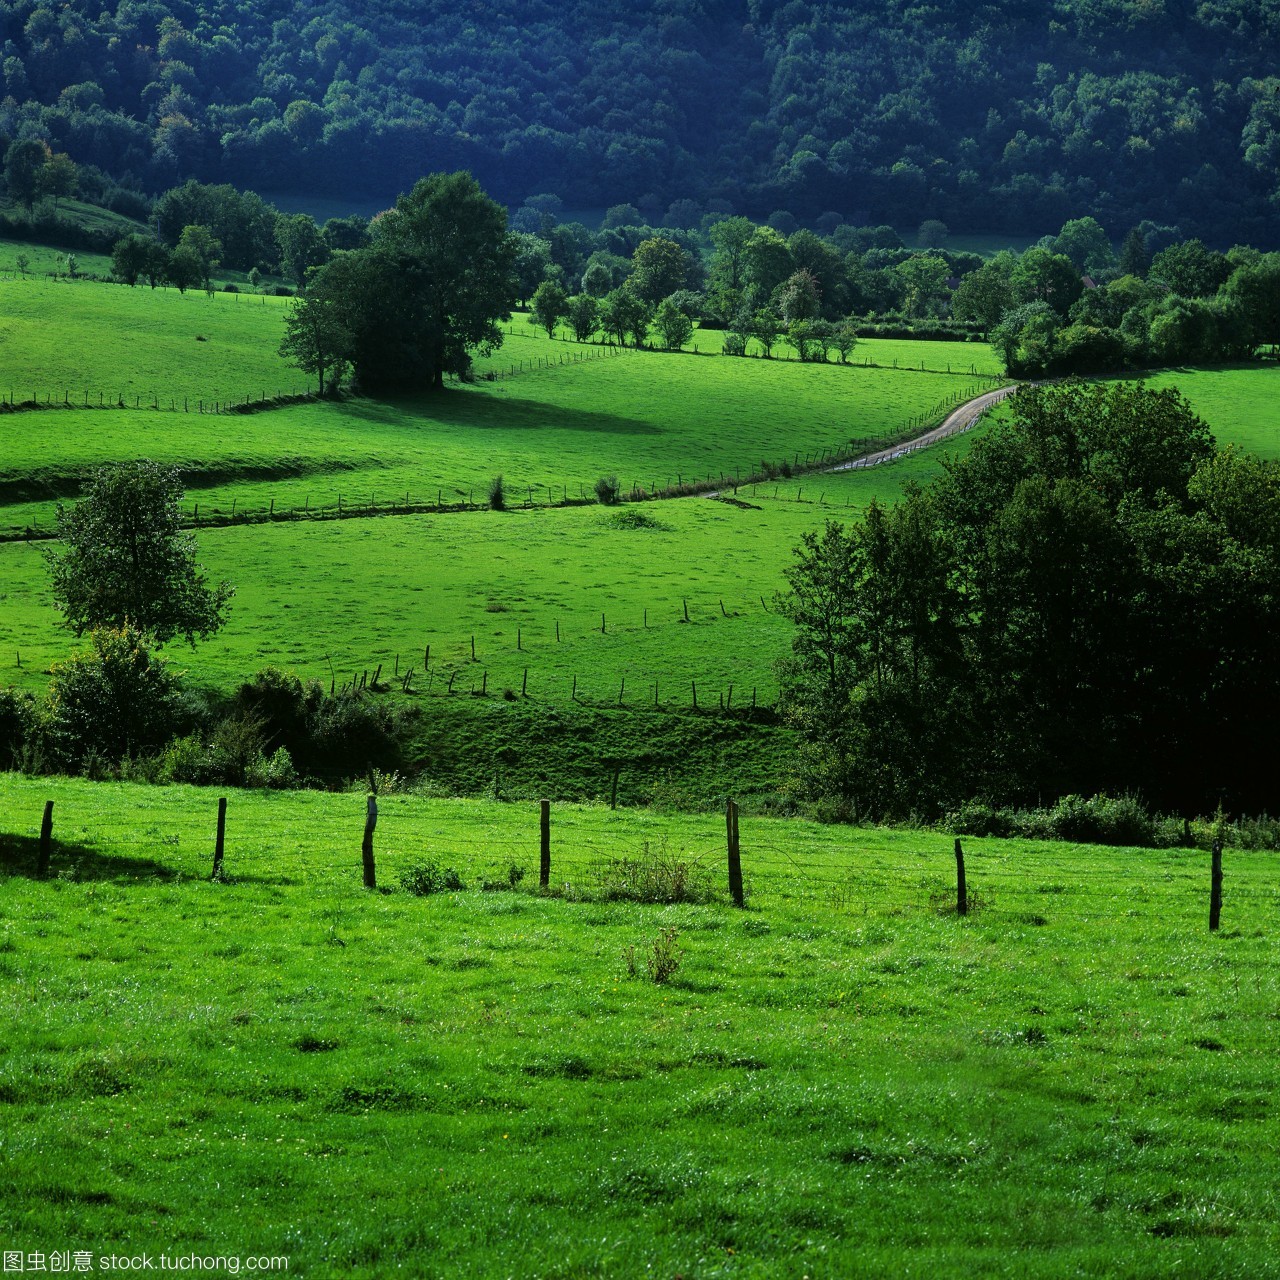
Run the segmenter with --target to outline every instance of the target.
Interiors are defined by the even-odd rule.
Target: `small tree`
[[[323,264],[331,256],[331,252],[313,218],[305,213],[290,216],[282,215],[277,219],[274,233],[276,244],[280,251],[282,273],[299,286],[303,285],[310,269]]]
[[[556,281],[544,280],[537,287],[532,296],[531,303],[533,317],[538,325],[546,330],[548,337],[553,337],[556,327],[566,314],[568,307],[568,296],[565,291]]]
[[[119,281],[131,287],[136,286],[146,264],[148,248],[148,238],[139,234],[132,234],[116,241],[112,251],[112,275]]]
[[[500,472],[490,480],[488,491],[488,504],[491,509],[497,511],[506,511],[506,505],[505,488],[503,476]]]
[[[149,652],[146,636],[130,622],[117,626],[97,627],[91,633],[91,648],[75,652],[67,661],[53,665],[49,704],[49,729],[54,746],[65,760],[77,765],[94,751],[114,761],[137,752],[162,746],[173,734],[179,720],[178,681],[160,657]]]
[[[7,188],[10,196],[24,204],[30,214],[40,190],[40,176],[51,155],[48,145],[39,139],[23,139],[10,144],[5,154],[4,169]]]
[[[627,286],[612,290],[604,299],[601,310],[601,326],[609,335],[617,338],[619,344],[624,344],[630,336],[637,347],[643,344],[646,335],[651,314],[648,305]]]
[[[37,179],[37,190],[39,195],[53,199],[54,212],[56,216],[59,200],[63,198],[72,198],[77,194],[79,187],[79,169],[66,153],[57,153],[50,156],[39,173]]]
[[[589,341],[599,327],[600,307],[598,300],[589,294],[583,293],[569,299],[567,306],[567,318],[574,334],[575,340],[581,343]]]
[[[670,350],[678,350],[684,347],[692,337],[694,326],[692,321],[671,298],[666,298],[659,306],[654,318],[654,324],[662,340],[664,347]]]
[[[830,346],[838,352],[841,363],[847,363],[850,355],[857,343],[856,324],[850,319],[845,319],[831,326],[829,336]]]
[[[604,505],[615,505],[619,500],[621,491],[619,482],[615,474],[599,477],[594,486],[598,501]]]
[[[770,358],[773,348],[779,339],[780,323],[778,316],[770,310],[763,309],[756,312],[751,321],[751,334],[761,345],[765,358]]]
[[[337,392],[350,360],[354,340],[345,322],[341,301],[324,281],[318,281],[287,309],[284,317],[285,333],[279,347],[280,355],[305,373],[317,375],[319,395]]]
[[[184,228],[179,238],[175,253],[189,252],[199,264],[198,282],[203,284],[206,289],[210,288],[212,274],[220,264],[223,248],[219,240],[208,227],[200,224],[191,224]]]
[[[16,255],[15,264],[21,275],[24,279],[30,267],[30,257],[25,253],[20,253]]]
[[[187,290],[200,284],[203,276],[203,268],[199,257],[191,248],[179,247],[168,255],[163,274],[165,280],[184,294]]]
[[[196,638],[211,635],[223,625],[233,589],[226,581],[210,588],[196,560],[196,538],[181,531],[179,504],[184,492],[176,469],[145,460],[99,468],[85,485],[82,500],[70,509],[58,504],[57,529],[61,549],[47,552],[55,602],[77,635],[96,628],[132,625],[150,634],[160,644],[180,634],[194,645]]]

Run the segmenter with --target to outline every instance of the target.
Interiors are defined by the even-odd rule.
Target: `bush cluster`
[[[353,692],[325,693],[319,684],[269,667],[241,686],[229,703],[212,707],[183,689],[180,680],[138,631],[127,626],[93,631],[90,645],[54,667],[49,693],[43,700],[13,689],[0,689],[0,766],[35,773],[57,770],[97,777],[129,777],[148,781],[278,788],[339,780],[356,769],[391,769],[399,762],[400,725],[394,712],[374,698]]]
[[[976,800],[967,802],[945,817],[944,826],[957,835],[1016,837],[1138,847],[1155,847],[1176,844],[1182,839],[1181,824],[1176,824],[1152,816],[1139,800],[1130,796],[1123,797],[1066,795],[1049,808],[1019,809],[1000,807]]]

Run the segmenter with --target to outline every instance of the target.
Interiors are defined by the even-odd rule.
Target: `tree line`
[[[1280,464],[1220,447],[1178,393],[1133,385],[1068,383],[1018,393],[1009,419],[995,422],[933,485],[910,488],[894,507],[873,503],[863,519],[806,535],[789,572],[783,607],[796,626],[792,652],[782,669],[783,702],[806,742],[800,775],[811,799],[844,816],[934,816],[971,800],[1030,806],[1068,794],[1139,794],[1156,806],[1188,814],[1208,808],[1273,811],[1277,796],[1269,742],[1280,706],[1280,671],[1271,657],[1280,616]]]
[[[653,223],[680,206],[763,217],[780,208],[810,220],[830,210],[854,211],[851,221],[909,225],[928,215],[972,228],[1029,233],[1087,212],[1117,234],[1141,219],[1169,217],[1210,242],[1274,242],[1280,124],[1276,69],[1280,20],[1271,4],[1240,0],[1195,5],[1156,0],[1060,0],[1052,5],[920,5],[911,0],[639,0],[622,8],[572,0],[495,0],[469,16],[448,0],[403,6],[282,0],[265,7],[242,1],[101,5],[85,0],[13,0],[2,8],[0,143],[36,138],[95,172],[121,206],[191,177],[271,190],[346,196],[356,170],[365,189],[384,198],[411,185],[423,168],[466,168],[508,205],[550,191],[578,208],[634,200]]]

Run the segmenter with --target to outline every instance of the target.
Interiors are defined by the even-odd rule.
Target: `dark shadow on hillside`
[[[53,840],[48,879],[64,876],[79,881],[108,881],[122,882],[174,878],[177,873],[174,869],[147,858],[131,858],[107,854],[86,845]],[[12,877],[37,878],[39,839],[33,836],[0,834],[0,879]]]
[[[430,395],[405,396],[375,400],[352,400],[343,405],[344,415],[371,421],[385,421],[391,413],[407,419],[411,426],[416,419],[426,419],[447,425],[488,429],[522,430],[557,429],[603,434],[640,435],[661,435],[661,428],[652,422],[604,412],[583,410],[526,399],[512,399],[457,390],[447,390]]]

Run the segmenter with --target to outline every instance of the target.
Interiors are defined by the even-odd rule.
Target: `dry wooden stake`
[[[957,913],[961,916],[967,915],[968,906],[967,895],[967,886],[963,851],[961,841],[957,838],[954,845],[957,875]]]
[[[225,845],[225,835],[227,804],[227,799],[223,797],[218,800],[217,818],[214,850],[211,879],[216,880],[221,879]]]
[[[1215,839],[1212,844],[1211,887],[1209,929],[1216,932],[1219,928],[1222,897],[1222,882],[1223,878],[1222,861],[1222,844],[1221,839]]]
[[[37,874],[40,879],[48,877],[51,855],[54,800],[46,800],[44,808],[40,833],[38,855]]]
[[[741,868],[738,823],[738,807],[735,801],[729,800],[726,806],[726,826],[729,888],[734,904],[741,909],[745,905]]]
[[[373,840],[378,814],[376,793],[370,793],[367,798],[366,817],[362,845],[363,883],[366,889],[376,889],[376,876]]]
[[[544,889],[549,887],[550,864],[550,801],[545,799],[540,801],[540,887]]]

